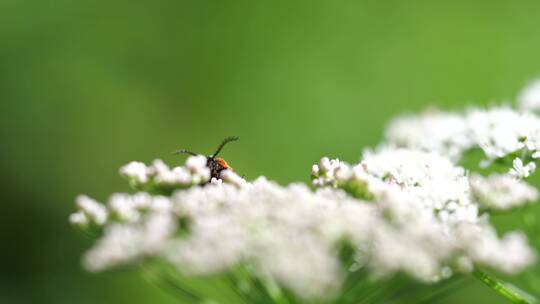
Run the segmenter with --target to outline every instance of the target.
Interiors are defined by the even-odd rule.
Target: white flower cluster
[[[312,168],[314,186],[331,186],[344,189],[354,196],[358,196],[357,185],[363,185],[362,198],[368,193],[375,198],[373,204],[384,217],[372,228],[374,246],[371,262],[375,264],[374,270],[380,272],[403,271],[423,281],[427,281],[443,277],[453,271],[470,271],[474,264],[488,266],[503,272],[515,273],[534,262],[535,255],[522,234],[515,232],[499,239],[487,220],[487,215],[479,216],[479,209],[464,169],[456,166],[448,159],[433,153],[404,149],[384,149],[376,153],[368,152],[361,163],[352,167],[342,162],[325,158]],[[498,201],[490,203],[489,207],[498,208],[508,208],[536,199],[537,193],[528,186],[509,177],[505,177],[503,183],[521,186],[516,189],[509,189],[493,183],[480,185],[477,179],[471,182],[475,194],[480,195],[479,191],[485,191],[487,187],[495,188],[505,197],[497,197]],[[483,196],[485,202],[493,196]],[[497,196],[496,192],[490,195]]]
[[[169,239],[176,231],[176,220],[171,213],[163,212],[152,212],[144,216],[141,220],[130,223],[111,223],[105,227],[104,235],[98,241],[94,247],[87,252],[84,258],[84,264],[87,269],[91,271],[99,271],[131,262],[143,257],[152,256],[159,254]]]
[[[454,160],[458,160],[464,152],[474,148],[480,148],[484,153],[487,159],[482,163],[486,166],[498,159],[510,158],[519,162],[514,162],[513,174],[519,178],[528,177],[535,168],[534,164],[529,161],[540,157],[540,118],[531,113],[514,110],[509,107],[497,107],[485,110],[477,109],[471,109],[463,113],[456,113],[426,112],[418,116],[409,115],[400,117],[391,123],[386,132],[386,144],[392,146],[405,147],[427,151],[433,151],[446,156]],[[525,166],[522,162],[528,162]]]
[[[160,195],[153,195],[147,192],[139,192],[135,194],[116,193],[112,195],[106,205],[100,203],[93,199],[83,195],[77,197],[76,204],[79,210],[70,216],[70,222],[75,225],[84,228],[90,225],[103,228],[104,234],[96,246],[85,255],[84,263],[89,270],[98,271],[124,264],[145,256],[160,253],[160,249],[169,241],[169,237],[176,231],[178,219],[172,211],[172,203],[169,197]],[[132,162],[120,169],[120,173],[131,181],[136,188],[142,188],[148,191],[167,189],[181,189],[189,186],[209,183],[221,185],[229,185],[237,187],[248,185],[246,181],[231,170],[223,170],[220,175],[221,179],[214,178],[210,181],[210,172],[206,165],[206,156],[194,156],[188,158],[185,165],[171,169],[160,160],[155,160],[151,166],[138,162]]]
[[[368,245],[370,227],[376,219],[373,206],[368,205],[335,191],[326,191],[315,193],[304,185],[294,184],[284,187],[278,185],[263,178],[258,178],[255,182],[240,188],[227,185],[196,188],[177,192],[172,198],[177,216],[190,218],[190,235],[184,239],[176,240],[166,256],[181,271],[197,274],[214,273],[227,270],[240,263],[248,263],[260,277],[269,277],[301,295],[307,298],[329,296],[335,292],[343,279],[343,274],[337,256],[337,246],[339,241],[348,236],[354,243]]]
[[[176,220],[172,214],[172,205],[168,197],[160,196],[153,196],[144,192],[140,192],[133,195],[119,193],[112,195],[107,205],[102,204],[86,196],[79,196],[77,203],[79,211],[71,215],[70,219],[73,224],[82,227],[87,227],[90,222],[104,229],[104,234],[95,247],[85,254],[84,263],[90,271],[98,271],[129,262],[136,258],[151,254],[159,251],[166,240],[176,229]]]
[[[338,257],[341,243],[345,241],[354,249],[355,267],[367,267],[374,275],[383,276],[403,272],[420,281],[431,282],[450,276],[454,271],[469,272],[476,264],[514,274],[533,262],[536,257],[521,234],[513,233],[499,239],[485,217],[480,217],[464,170],[454,165],[447,159],[432,153],[402,149],[392,149],[367,153],[361,163],[353,167],[340,161],[323,158],[319,165],[313,166],[314,183],[321,188],[315,192],[300,183],[283,187],[262,177],[249,184],[229,170],[223,173],[232,183],[217,179],[205,185],[177,191],[171,196],[156,196],[141,192],[134,194],[114,194],[105,206],[96,202],[79,204],[84,214],[103,226],[103,236],[85,256],[84,263],[88,270],[98,271],[152,257],[166,259],[185,275],[206,275],[230,270],[240,264],[248,265],[257,276],[270,279],[306,298],[330,297],[337,292],[348,271]],[[344,192],[358,189],[361,184],[363,199],[359,199],[356,192]],[[531,200],[524,192],[519,194]]]
[[[435,151],[445,155],[453,159],[457,159],[461,156],[462,152],[470,148],[474,144],[468,134],[468,125],[465,118],[457,113],[446,113],[431,109],[419,115],[404,115],[393,120],[386,132],[386,137],[390,144],[428,151]]]
[[[471,190],[475,198],[483,207],[496,210],[508,210],[522,205],[528,203],[536,202],[538,198],[538,190],[524,182],[507,175],[492,175],[488,177],[483,177],[477,174],[473,174],[469,179]]]
[[[476,218],[476,210],[470,199],[468,181],[463,168],[455,166],[450,160],[434,153],[429,153],[416,150],[402,149],[382,149],[377,152],[366,152],[363,159],[359,164],[352,166],[338,160],[330,160],[324,156],[318,165],[314,165],[312,169],[313,184],[317,187],[328,185],[341,188],[356,197],[381,199],[388,193],[389,189],[397,189],[415,197],[415,203],[421,202],[429,209],[443,210],[448,204],[453,212],[456,205],[466,207],[471,218]],[[446,212],[441,212],[440,216],[446,216]]]
[[[95,224],[99,226],[103,225],[106,223],[108,216],[108,211],[106,207],[89,197],[85,195],[79,195],[76,200],[76,206],[80,210],[70,215],[69,219],[72,224],[80,226],[86,226],[90,224]]]
[[[145,193],[113,195],[106,208],[111,215],[104,227],[104,234],[92,249],[85,255],[84,264],[90,271],[98,271],[137,261],[144,257],[156,256],[165,258],[186,274],[209,274],[228,270],[240,263],[248,263],[262,277],[268,277],[307,298],[329,296],[337,290],[343,278],[343,271],[337,257],[337,248],[339,241],[346,237],[358,244],[368,245],[370,228],[376,219],[374,207],[335,191],[323,191],[315,193],[304,185],[298,184],[283,187],[259,177],[254,183],[245,184],[241,187],[226,183],[212,184],[176,192],[172,197],[152,196]],[[178,223],[182,221],[189,223],[188,236],[178,237]]]
[[[194,185],[207,183],[210,179],[210,169],[206,166],[207,160],[206,156],[201,155],[196,156],[191,156],[187,158],[185,166],[179,166],[171,169],[162,161],[158,159],[153,162],[152,165],[148,166],[141,162],[132,162],[120,168],[120,174],[128,179],[134,186],[143,188],[154,187],[185,188]]]

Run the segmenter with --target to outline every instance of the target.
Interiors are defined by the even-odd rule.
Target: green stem
[[[166,276],[155,272],[146,267],[142,267],[143,275],[152,283],[161,288],[166,292],[173,294],[184,302],[187,303],[203,303],[204,301],[203,299],[193,292],[188,290],[177,284],[172,280]]]
[[[444,286],[439,288],[440,289],[424,297],[419,301],[418,302],[419,304],[438,303],[440,300],[445,298],[456,290],[462,287],[463,283],[465,282],[464,278],[458,278],[451,281],[447,282]]]
[[[392,296],[392,292],[399,288],[403,286],[403,283],[400,277],[394,277],[383,284],[373,292],[372,292],[358,303],[385,303],[387,298]]]
[[[245,295],[248,299],[248,303],[252,303],[271,304],[273,303],[272,299],[266,294],[266,292],[259,282],[257,282],[249,270],[245,269],[242,265],[237,267],[235,267],[229,276],[233,282],[237,285],[237,289],[240,293]]]
[[[474,276],[494,291],[498,293],[502,296],[509,300],[513,303],[526,304],[530,304],[534,303],[525,297],[519,294],[514,290],[506,286],[501,282],[479,270],[475,270],[473,273]]]
[[[264,286],[265,287],[268,294],[270,296],[274,303],[279,304],[290,304],[290,303],[289,299],[285,296],[281,288],[276,282],[271,279],[266,279],[262,281]]]
[[[538,236],[536,223],[537,223],[536,217],[534,212],[531,210],[531,206],[525,206],[520,209],[520,211],[521,219],[525,226],[527,235],[530,241],[532,241],[537,248],[540,247],[540,240]]]

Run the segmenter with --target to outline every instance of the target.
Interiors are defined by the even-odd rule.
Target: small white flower
[[[318,166],[317,164],[312,166],[312,171],[311,171],[313,180],[312,183],[316,186],[321,186],[333,184],[340,180],[344,180],[350,177],[353,173],[350,167],[346,164],[338,159],[329,159],[328,157],[324,157],[320,159]]]
[[[201,155],[196,155],[198,156],[191,156],[187,158],[186,163],[186,168],[193,172],[197,172],[202,169],[207,167],[206,166],[207,162],[207,158],[205,156]]]
[[[182,167],[176,167],[171,171],[173,172],[178,183],[183,184],[181,185],[186,185],[191,183],[191,175],[189,171],[186,168]]]
[[[135,181],[139,183],[146,183],[148,180],[148,173],[146,165],[143,163],[133,161],[135,162],[131,162],[124,166],[120,168],[119,173],[120,171],[120,174]]]
[[[177,174],[173,171],[160,159],[155,159],[149,169],[152,174],[155,182],[159,184],[166,184],[171,185],[179,182],[178,179]]]
[[[107,222],[108,212],[105,206],[99,203],[93,199],[85,195],[79,195],[76,200],[76,204],[80,211],[91,221],[98,225],[103,225]]]
[[[540,108],[540,79],[532,82],[525,87],[521,92],[518,97],[519,107],[524,110],[531,111],[538,111]]]
[[[313,176],[318,175],[320,170],[319,171],[319,166],[316,164],[315,163],[312,167],[311,173]]]
[[[114,194],[109,201],[109,207],[110,211],[116,215],[122,220],[133,222],[138,221],[140,217],[139,206],[135,205],[135,201],[130,195],[124,194]]]
[[[219,178],[212,177],[210,181],[211,184],[216,185],[221,185],[223,184],[223,180],[221,179],[217,179]]]
[[[328,157],[322,157],[320,161],[320,166],[323,171],[326,172],[332,171],[334,167],[333,164],[338,162],[340,160],[336,160],[332,162],[330,160]]]
[[[535,171],[536,167],[535,163],[531,162],[526,165],[524,165],[522,160],[519,158],[515,158],[513,161],[513,166],[509,171],[509,175],[515,178],[520,179],[529,177],[531,173]]]
[[[153,175],[157,175],[169,173],[170,169],[161,159],[157,159],[153,161],[151,166],[148,169],[148,171]]]
[[[234,172],[234,171],[230,169],[226,169],[222,171],[221,171],[220,175],[223,181],[237,186],[240,187],[246,186],[247,184],[246,180]]]
[[[185,166],[171,168],[165,164],[161,159],[155,159],[149,167],[139,162],[131,162],[120,169],[121,174],[134,182],[138,189],[145,189],[145,187],[155,190],[163,189],[167,190],[185,188],[194,185],[207,183],[210,179],[210,170],[206,165],[206,157],[200,155],[187,158]]]
[[[80,211],[73,213],[69,216],[69,220],[71,224],[78,226],[84,226],[88,224],[89,224],[90,221],[84,212]]]

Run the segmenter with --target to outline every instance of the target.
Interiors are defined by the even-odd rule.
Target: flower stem
[[[266,289],[268,294],[275,304],[290,304],[290,302],[284,294],[280,287],[276,282],[271,279],[265,279],[264,281],[263,279],[263,284]]]
[[[537,248],[540,247],[540,240],[538,236],[538,232],[536,222],[537,224],[537,219],[534,211],[532,209],[531,211],[531,206],[523,206],[520,210],[521,219],[525,226],[527,235],[530,241],[532,241]]]
[[[513,303],[526,304],[538,303],[533,297],[532,299],[527,295],[523,295],[519,294],[515,288],[510,288],[500,281],[494,278],[479,270],[475,269],[473,273],[474,277],[478,279],[493,290]]]
[[[198,295],[193,292],[186,289],[169,278],[152,270],[147,267],[142,267],[143,274],[150,282],[163,289],[164,291],[169,292],[185,303],[203,303],[205,300]]]

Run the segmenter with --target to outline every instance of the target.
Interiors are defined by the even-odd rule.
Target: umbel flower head
[[[261,177],[250,184],[231,171],[223,171],[223,179],[201,186],[205,168],[196,155],[188,158],[185,166],[169,169],[160,161],[155,161],[152,166],[137,165],[137,170],[131,171],[133,163],[121,169],[122,174],[144,188],[151,184],[154,191],[160,187],[180,189],[170,196],[155,195],[144,192],[132,194],[113,194],[106,206],[86,197],[78,198],[80,210],[71,218],[74,224],[85,226],[94,225],[102,228],[103,234],[94,247],[85,254],[84,264],[90,271],[99,271],[131,263],[139,263],[150,258],[164,260],[184,275],[196,276],[228,272],[240,265],[247,265],[257,277],[269,278],[303,298],[331,297],[337,293],[351,266],[368,269],[375,277],[387,277],[396,272],[402,272],[421,282],[434,282],[450,276],[454,272],[471,272],[476,264],[511,274],[518,272],[536,259],[523,234],[514,231],[499,239],[485,216],[479,214],[479,207],[463,169],[437,154],[405,149],[386,149],[376,152],[366,153],[362,162],[354,166],[325,158],[313,168],[314,183],[319,189],[314,191],[302,183],[282,186]],[[354,250],[353,259],[346,266],[339,256],[344,242]],[[168,178],[173,172],[189,172],[190,179]],[[528,193],[523,198],[529,202],[536,193]]]
[[[158,261],[184,278],[206,278],[222,275],[238,283],[232,289],[253,301],[258,301],[251,291],[266,293],[271,302],[286,303],[279,297],[290,296],[300,301],[345,299],[351,295],[342,289],[361,275],[383,282],[399,275],[424,285],[449,279],[457,274],[478,273],[479,268],[512,275],[526,269],[536,261],[536,254],[523,232],[513,231],[499,236],[490,222],[492,212],[507,212],[534,202],[538,199],[538,191],[523,180],[534,172],[540,153],[540,120],[535,113],[537,88],[533,86],[520,96],[520,110],[505,106],[448,113],[431,110],[422,114],[399,117],[389,125],[383,142],[373,150],[365,150],[359,163],[353,164],[325,157],[311,167],[312,186],[298,183],[283,186],[262,176],[250,183],[228,168],[211,173],[207,157],[198,154],[188,157],[184,165],[171,168],[159,159],[151,163],[131,162],[119,170],[137,192],[133,193],[116,193],[104,204],[86,196],[79,196],[76,203],[78,210],[70,216],[70,221],[81,228],[97,232],[98,238],[94,246],[84,255],[83,264],[89,271],[102,271],[128,265],[144,265],[152,261]],[[482,151],[482,167],[489,169],[502,165],[505,170],[485,176],[464,169],[459,163],[471,151]]]
[[[386,130],[386,145],[398,147],[405,147],[436,152],[455,161],[459,160],[465,153],[475,149],[481,150],[486,157],[480,166],[487,167],[496,161],[509,161],[513,164],[508,173],[517,178],[525,178],[535,171],[536,167],[535,162],[540,156],[540,118],[531,112],[518,111],[506,106],[487,109],[470,109],[463,113],[445,113],[434,111],[425,112],[419,116],[407,115],[394,120]]]
[[[514,273],[531,264],[535,258],[535,253],[528,247],[525,236],[518,232],[513,232],[500,239],[489,224],[487,215],[479,212],[480,206],[471,190],[470,181],[463,168],[457,167],[448,159],[434,153],[403,149],[383,149],[377,152],[367,152],[361,163],[351,166],[337,160],[321,159],[320,164],[313,167],[313,182],[315,186],[343,189],[353,196],[362,199],[370,199],[379,216],[379,225],[371,229],[374,236],[369,260],[375,264],[373,271],[383,273],[390,271],[404,271],[419,280],[428,281],[440,279],[443,274],[452,271],[471,271],[475,264],[484,266],[488,266],[503,272]],[[506,196],[499,205],[519,204],[536,200],[537,192],[523,185],[527,189],[517,189],[518,193],[511,195],[512,190],[501,187],[500,192],[505,192]]]

